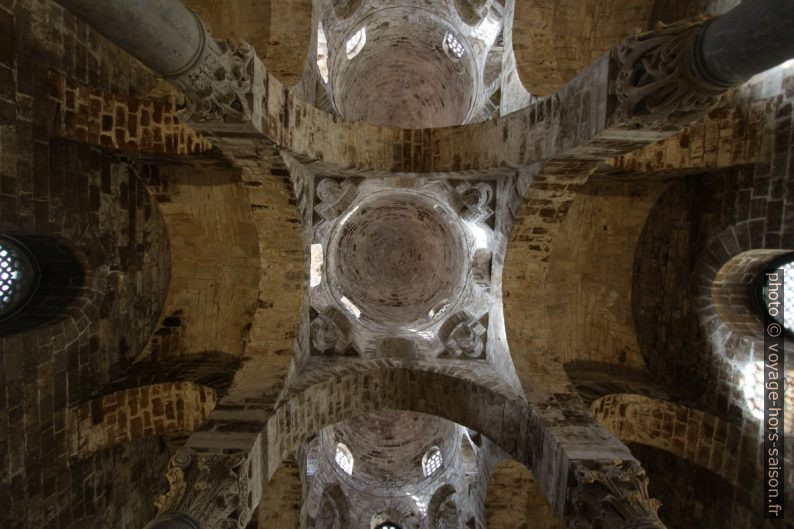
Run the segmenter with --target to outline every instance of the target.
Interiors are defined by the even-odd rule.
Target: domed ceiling
[[[494,302],[490,268],[496,237],[493,230],[494,182],[460,182],[456,187],[444,180],[420,181],[396,189],[388,180],[374,178],[357,183],[347,179],[323,178],[317,185],[315,215],[317,222],[313,230],[313,258],[322,264],[313,268],[310,297],[312,314],[311,341],[314,354],[409,358],[430,357],[485,358],[488,321]]]

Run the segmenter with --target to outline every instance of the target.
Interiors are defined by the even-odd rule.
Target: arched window
[[[322,22],[320,22],[317,32],[317,64],[320,75],[324,83],[328,83],[329,76],[328,63],[328,52],[327,39]]]
[[[770,263],[770,264],[758,279],[756,293],[758,302],[763,312],[768,314],[790,334],[794,334],[794,253],[788,253]],[[782,301],[783,311],[779,308]]]
[[[449,56],[456,60],[462,58],[465,50],[464,47],[458,38],[451,32],[447,32],[445,36],[443,44],[445,50]]]
[[[79,257],[68,243],[50,236],[22,236],[18,238],[0,235],[0,336],[6,336],[26,331],[57,320],[64,316],[69,307],[80,298],[84,284],[85,270]]]
[[[764,375],[765,367],[763,361],[755,361],[747,364],[742,372],[741,384],[746,404],[748,409],[755,418],[762,420],[764,416],[764,409],[765,387]],[[786,369],[785,374],[785,385],[784,402],[785,416],[784,416],[786,427],[789,428],[791,420],[794,416],[794,400],[794,370]]]
[[[424,456],[422,462],[423,473],[427,477],[433,474],[440,469],[443,463],[443,459],[440,451],[438,447],[432,447]]]
[[[360,53],[366,43],[366,27],[362,27],[352,36],[346,41],[346,53],[348,59],[352,59]]]
[[[335,461],[340,468],[348,474],[352,476],[353,467],[354,463],[354,459],[349,449],[342,443],[338,443],[336,447]]]
[[[0,320],[4,320],[14,315],[25,304],[32,294],[38,281],[39,271],[36,263],[33,257],[21,243],[9,237],[0,236]]]
[[[402,528],[398,525],[392,522],[384,522],[376,527],[376,529],[400,529]]]

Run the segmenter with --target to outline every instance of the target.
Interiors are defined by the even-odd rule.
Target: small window
[[[310,287],[313,288],[320,285],[322,281],[322,271],[324,262],[323,249],[322,244],[312,244],[310,248]]]
[[[422,465],[424,474],[426,477],[430,476],[440,469],[443,463],[441,452],[437,447],[433,447],[427,452],[423,458]]]
[[[348,59],[352,59],[360,53],[366,43],[366,27],[362,27],[361,29],[356,32],[353,36],[349,38],[346,44],[346,51]]]
[[[340,300],[342,304],[355,318],[359,319],[361,315],[360,309],[345,296],[342,296]]]
[[[350,475],[352,475],[354,460],[352,455],[348,448],[344,444],[338,443],[336,448],[335,461],[340,468],[345,472]]]
[[[329,78],[328,61],[328,50],[326,34],[322,23],[320,23],[318,28],[317,37],[317,64],[320,75],[324,83],[328,83]]]
[[[38,278],[38,272],[31,256],[22,246],[13,239],[6,237],[0,237],[0,321],[11,316],[29,300]]]
[[[456,60],[462,58],[465,50],[462,44],[458,38],[451,32],[447,32],[445,36],[444,43],[444,48],[449,55]]]
[[[790,334],[794,333],[794,254],[789,253],[776,261],[772,262],[759,279],[757,291],[758,300],[763,311],[767,313]],[[784,310],[779,310],[782,303]]]
[[[306,471],[306,476],[315,476],[317,472],[317,459],[312,457],[307,458]]]
[[[376,529],[401,529],[401,527],[396,524],[392,522],[384,522],[376,527]]]

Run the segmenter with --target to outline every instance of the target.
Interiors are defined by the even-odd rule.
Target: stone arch
[[[296,97],[274,76],[266,72],[265,79],[267,97],[263,122],[263,132],[267,138],[295,155],[317,163],[330,173],[349,168],[367,171],[408,172],[453,172],[477,168],[483,171],[494,171],[506,167],[525,167],[539,160],[547,159],[560,153],[563,148],[568,149],[589,141],[608,125],[608,107],[593,100],[592,112],[580,112],[575,117],[567,116],[564,127],[560,109],[567,104],[579,105],[578,101],[569,103],[579,96],[581,88],[589,83],[605,87],[608,61],[604,58],[559,93],[558,97],[543,100],[494,120],[459,126],[408,130],[381,127],[367,123],[346,121]],[[594,147],[588,154],[594,158],[601,155],[605,158],[617,154],[614,150],[603,149],[604,145]],[[359,146],[355,150],[339,148],[339,138],[346,138],[349,143]],[[635,148],[645,145],[646,141],[638,141]],[[631,145],[625,145],[620,150],[631,150]]]
[[[267,460],[268,476],[272,474],[284,458],[295,452],[303,441],[327,426],[382,409],[418,412],[446,419],[478,431],[505,450],[528,464],[534,464],[541,454],[532,450],[541,448],[527,439],[528,431],[521,424],[534,422],[525,403],[504,387],[500,392],[490,388],[501,385],[485,380],[475,382],[445,373],[402,368],[375,367],[364,371],[339,373],[332,379],[322,379],[299,386],[285,398],[267,423]]]
[[[723,419],[683,405],[639,395],[627,394],[611,394],[594,401],[590,408],[594,417],[624,443],[636,443],[667,451],[678,457],[699,465],[722,477],[735,486],[741,484],[740,466],[749,463],[755,464],[755,455],[761,450],[760,439],[755,432],[747,432]],[[741,456],[743,450],[753,455],[743,462]]]
[[[522,529],[530,526],[536,529],[564,529],[562,520],[549,503],[531,472],[524,466],[515,460],[503,460],[496,464],[488,483],[484,504],[485,512],[485,521],[487,529]]]
[[[139,387],[115,392],[66,408],[69,456],[81,459],[86,458],[99,451],[107,449],[119,444],[130,442],[149,436],[180,432],[191,432],[198,428],[216,405],[216,394],[213,389],[187,382],[174,382]]]
[[[346,496],[341,488],[338,484],[329,484],[324,488],[317,517],[315,524],[315,529],[342,529],[350,527],[350,510],[349,503]]]
[[[428,504],[427,511],[428,525],[428,529],[457,529],[459,526],[459,515],[456,498],[456,490],[451,484],[443,484],[433,494]]]
[[[614,182],[591,178],[597,168],[596,163],[556,160],[528,170],[522,175],[529,183],[528,190],[516,189],[515,195],[521,206],[516,211],[503,271],[503,287],[506,329],[513,362],[527,394],[541,384],[563,383],[563,363],[579,361],[607,362],[638,370],[644,363],[636,335],[635,319],[632,310],[634,252],[625,250],[637,246],[647,216],[665,188],[665,182],[627,180]]]
[[[257,305],[258,285],[261,279],[261,269],[257,229],[249,203],[246,187],[242,181],[239,169],[229,167],[210,159],[205,159],[193,164],[163,165],[153,172],[139,167],[138,173],[150,192],[158,198],[158,208],[163,217],[170,241],[170,283],[157,327],[137,360],[166,358],[209,351],[218,351],[238,357],[242,355]]]
[[[204,351],[177,357],[158,360],[152,360],[148,359],[134,364],[122,374],[117,377],[108,385],[95,392],[92,396],[96,397],[115,392],[140,387],[161,384],[177,381],[188,382],[201,386],[205,386],[214,390],[219,398],[225,395],[232,383],[234,375],[241,364],[241,359],[236,356],[216,351]]]
[[[646,369],[628,369],[616,364],[600,362],[578,361],[564,364],[565,371],[571,382],[575,387],[582,401],[588,406],[593,402],[607,395],[617,393],[628,393],[666,400],[671,400],[671,390],[665,387],[657,381],[653,377]]]

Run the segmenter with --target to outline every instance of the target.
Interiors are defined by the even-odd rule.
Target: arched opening
[[[456,489],[447,483],[438,488],[431,499],[428,505],[428,525],[429,529],[457,529],[460,527],[458,507],[456,503]]]
[[[38,284],[40,272],[34,256],[18,241],[6,236],[0,236],[0,321],[8,319],[21,309],[35,291]]]
[[[15,334],[57,321],[78,298],[85,284],[85,271],[80,259],[70,245],[54,237],[48,236],[22,236],[18,237],[2,236],[0,240],[0,336]]]
[[[425,477],[428,477],[432,475],[441,468],[443,461],[442,455],[438,447],[433,447],[423,456],[422,467]]]
[[[352,454],[346,445],[342,443],[338,443],[336,446],[335,459],[336,464],[346,473],[349,475],[353,474],[354,459]]]

